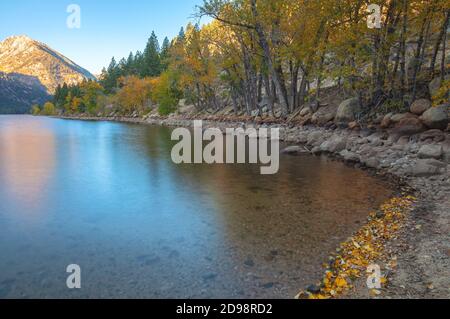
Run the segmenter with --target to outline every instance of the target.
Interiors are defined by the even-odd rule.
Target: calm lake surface
[[[380,181],[363,172],[323,158],[281,156],[280,173],[273,176],[260,176],[259,165],[174,165],[171,160],[171,128],[103,122],[68,121],[26,116],[0,116],[0,298],[293,298],[301,288],[320,279],[323,273],[322,265],[340,242],[346,239],[366,220],[368,213],[392,194],[392,190]],[[68,264],[79,264],[82,270],[82,290],[69,290],[66,286]]]

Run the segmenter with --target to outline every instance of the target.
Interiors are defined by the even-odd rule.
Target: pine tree
[[[185,40],[185,34],[184,27],[181,27],[181,28],[178,35],[178,40],[183,41]]]
[[[132,52],[131,51],[126,61],[126,66],[127,74],[130,75],[135,75],[134,62],[134,56]]]
[[[166,36],[165,38],[162,45],[160,57],[161,62],[162,66],[162,71],[168,70],[167,69],[169,64],[169,60],[170,42],[169,40]]]
[[[144,63],[141,75],[143,78],[148,76],[153,77],[157,76],[161,74],[161,68],[160,49],[158,40],[156,35],[153,31],[148,41],[147,45],[145,49],[143,57]]]
[[[112,93],[114,88],[116,87],[118,78],[120,77],[120,69],[114,57],[113,57],[106,71],[106,75],[104,76],[103,77],[101,83],[107,93]]]

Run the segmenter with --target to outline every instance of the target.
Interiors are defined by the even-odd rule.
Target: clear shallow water
[[[363,172],[323,158],[282,156],[279,175],[261,177],[258,166],[244,165],[174,165],[171,161],[170,128],[102,122],[69,121],[25,116],[0,116],[0,298],[249,298],[291,298],[303,287],[318,280],[323,272],[321,266],[329,254],[365,220],[369,211],[375,208],[393,193],[383,183]],[[82,267],[82,290],[66,289],[66,266],[75,263]]]

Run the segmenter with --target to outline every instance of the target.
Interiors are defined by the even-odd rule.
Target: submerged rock
[[[309,154],[310,152],[302,147],[300,146],[289,146],[281,151],[282,154],[293,155],[305,154]]]

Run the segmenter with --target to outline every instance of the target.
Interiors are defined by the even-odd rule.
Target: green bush
[[[41,115],[50,116],[56,115],[56,108],[54,104],[50,102],[46,102],[48,103],[45,103],[43,108],[41,112]]]
[[[176,107],[178,103],[178,99],[167,95],[165,96],[160,98],[159,103],[158,109],[158,113],[163,116],[168,115],[176,111]]]

